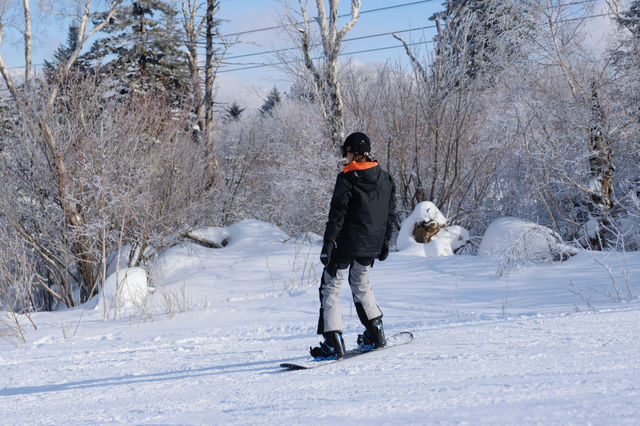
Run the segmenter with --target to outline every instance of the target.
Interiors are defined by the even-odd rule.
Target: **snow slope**
[[[275,227],[251,220],[229,227],[230,245],[218,250],[189,245],[169,249],[153,271],[154,292],[143,307],[123,310],[115,321],[112,312],[107,323],[101,306],[33,315],[38,330],[28,329],[27,343],[16,345],[0,339],[0,415],[4,424],[410,424],[458,423],[487,424],[638,424],[640,420],[640,253],[581,253],[565,262],[522,267],[498,278],[499,259],[478,256],[426,257],[395,253],[372,269],[373,286],[384,314],[387,334],[408,329],[416,336],[411,344],[309,371],[281,371],[279,362],[305,358],[307,347],[319,341],[315,333],[318,307],[319,245],[291,239]],[[360,327],[346,287],[342,294],[348,346],[353,346]]]

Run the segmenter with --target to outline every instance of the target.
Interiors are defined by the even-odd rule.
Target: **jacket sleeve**
[[[389,203],[387,224],[385,236],[385,241],[388,245],[390,242],[395,224],[396,216],[396,193],[395,184],[390,174],[389,179],[391,185],[391,189]]]
[[[348,208],[349,200],[352,194],[352,187],[345,177],[343,173],[340,173],[337,178],[332,198],[331,200],[329,213],[323,240],[325,243],[330,242],[335,242],[342,229]]]

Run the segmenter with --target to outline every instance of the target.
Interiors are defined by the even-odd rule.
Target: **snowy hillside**
[[[407,330],[415,334],[413,343],[309,371],[282,371],[279,362],[306,359],[308,348],[320,339],[315,334],[318,308],[319,242],[292,238],[269,224],[247,220],[224,230],[230,241],[223,249],[210,249],[192,244],[169,249],[151,273],[155,290],[145,301],[122,306],[115,320],[113,308],[106,323],[103,302],[78,309],[32,315],[38,329],[27,327],[26,344],[11,345],[8,335],[0,341],[0,414],[3,424],[421,424],[443,423],[500,424],[638,424],[640,415],[640,253],[610,253],[582,252],[564,262],[520,266],[499,277],[501,258],[474,256],[423,257],[397,251],[372,269],[372,283],[384,316],[386,334]],[[342,289],[347,347],[353,346],[361,329],[346,286]]]

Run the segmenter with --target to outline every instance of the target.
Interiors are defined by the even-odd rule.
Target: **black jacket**
[[[324,243],[333,241],[337,244],[334,252],[342,258],[377,257],[381,251],[384,242],[390,240],[395,219],[395,185],[390,175],[374,162],[362,163],[350,162],[337,178],[331,202],[328,220],[324,235]]]

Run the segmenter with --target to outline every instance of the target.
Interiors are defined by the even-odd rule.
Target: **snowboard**
[[[413,340],[413,334],[410,332],[404,331],[395,334],[387,338],[387,345],[384,347],[379,349],[371,350],[356,348],[347,350],[343,358],[334,360],[305,360],[298,362],[291,362],[281,363],[280,367],[290,370],[299,370],[316,368],[317,367],[329,365],[351,359],[358,356],[381,351],[397,346],[408,344]]]

